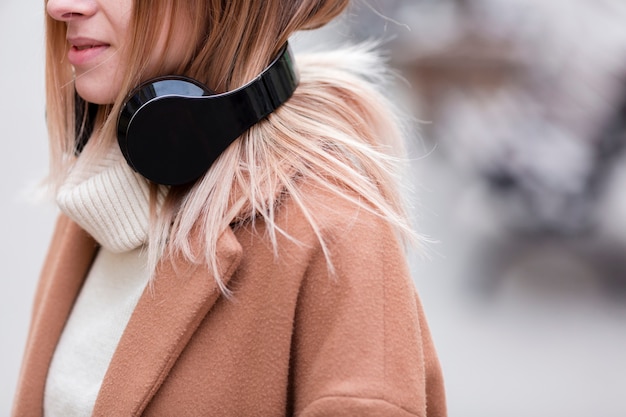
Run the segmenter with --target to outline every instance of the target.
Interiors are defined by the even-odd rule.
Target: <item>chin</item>
[[[79,96],[88,102],[101,105],[110,104],[114,103],[119,89],[114,89],[109,80],[104,80],[94,81],[85,79],[81,79],[81,77],[77,77],[75,84],[76,90]]]

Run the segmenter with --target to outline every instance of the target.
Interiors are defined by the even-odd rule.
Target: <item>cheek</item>
[[[118,57],[113,57],[103,64],[96,68],[83,73],[77,72],[75,79],[75,85],[77,93],[85,100],[96,104],[112,104],[120,93],[124,78],[126,68]]]
[[[118,34],[126,36],[130,22],[132,16],[133,4],[132,0],[118,0],[109,2],[104,10],[108,17],[111,23],[116,29]]]

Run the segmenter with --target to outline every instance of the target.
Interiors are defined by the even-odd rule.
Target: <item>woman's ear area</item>
[[[190,10],[186,10],[184,6],[178,6],[174,3],[172,7],[165,6],[165,10],[158,14],[158,22],[154,19],[145,20],[141,15],[144,11],[141,6],[135,12],[139,15],[136,20],[138,25],[130,30],[148,33],[144,41],[148,41],[144,48],[145,53],[144,57],[146,64],[140,81],[150,78],[167,75],[184,75],[185,70],[189,65],[197,48],[197,44],[200,40],[201,36],[197,34],[199,30],[197,23],[190,15]],[[131,55],[140,51],[127,51]],[[138,33],[139,38],[142,39],[142,34]],[[149,27],[156,24],[156,27]]]

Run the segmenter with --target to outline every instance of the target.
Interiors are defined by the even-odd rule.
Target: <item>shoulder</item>
[[[272,236],[275,232],[279,251],[291,246],[306,247],[315,250],[323,250],[325,245],[328,249],[366,252],[388,244],[403,252],[393,224],[355,192],[346,188],[337,191],[318,184],[307,182],[301,184],[298,189],[298,196],[285,195],[275,208],[274,227],[270,227],[264,220],[250,220],[238,227],[236,234],[240,237],[251,235],[271,243]]]
[[[277,209],[276,219],[279,229],[293,238],[278,236],[279,248],[273,270],[279,274],[263,277],[280,282],[281,287],[265,284],[279,292],[283,288],[296,288],[293,321],[292,367],[295,397],[295,410],[302,415],[356,414],[361,415],[425,415],[426,389],[424,379],[426,363],[434,358],[423,348],[429,333],[420,328],[423,318],[403,250],[389,221],[364,204],[359,203],[358,194],[348,190],[339,195],[324,188],[306,184],[302,188],[305,203],[314,219],[307,218],[297,201],[288,195]],[[310,224],[312,220],[317,224],[317,229]]]
[[[261,220],[249,223],[235,231],[242,248],[242,260],[239,271],[241,277],[253,277],[279,292],[283,288],[298,288],[301,309],[307,306],[322,306],[321,299],[339,304],[367,304],[380,301],[380,292],[402,293],[409,297],[409,304],[414,293],[405,251],[390,223],[372,209],[359,202],[358,195],[348,190],[339,195],[322,187],[306,184],[301,187],[303,201],[287,195],[276,209],[275,227],[270,228]]]

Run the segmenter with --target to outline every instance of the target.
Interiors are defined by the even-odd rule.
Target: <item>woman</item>
[[[298,72],[286,44],[293,32],[322,26],[346,9],[348,0],[161,0],[157,1],[47,0],[47,108],[51,155],[50,183],[61,211],[35,298],[33,316],[13,412],[14,416],[199,416],[446,415],[441,373],[422,310],[410,278],[399,238],[411,236],[393,176],[400,135],[387,103],[371,86],[380,79],[379,63],[368,53],[356,49],[298,58]],[[138,135],[132,127],[140,114],[132,103],[158,91],[156,80],[128,101],[129,92],[146,80],[167,74],[187,75],[217,93],[244,91],[252,107],[278,101],[250,127],[225,142],[226,149],[195,178],[152,180],[133,158],[131,140],[151,140],[165,130],[178,142],[187,143],[187,126],[206,123],[228,130],[242,113],[229,94],[166,104],[161,117],[152,116]],[[170,124],[189,115],[169,115],[197,104],[213,108],[192,123]],[[159,160],[155,169],[175,176],[187,166],[158,170],[169,162]],[[253,89],[262,83],[268,94]],[[169,103],[165,94],[154,102]]]

